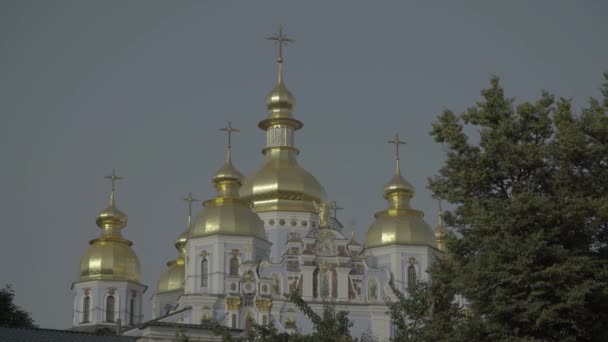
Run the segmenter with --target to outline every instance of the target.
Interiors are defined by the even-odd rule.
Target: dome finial
[[[183,199],[186,203],[187,201],[188,209],[188,214],[187,225],[187,229],[190,229],[191,227],[192,206],[192,203],[195,202],[199,202],[199,200],[195,198],[192,197],[192,193],[190,192],[189,192],[187,197]]]
[[[106,179],[110,179],[111,181],[111,185],[110,204],[109,202],[110,207],[115,207],[115,186],[116,180],[118,180],[123,179],[123,178],[116,175],[115,170],[113,167],[112,171],[112,175],[103,177]]]
[[[232,126],[229,120],[227,127],[219,129],[221,131],[225,131],[228,137],[227,154],[226,160],[224,164],[215,174],[213,178],[213,183],[218,192],[218,196],[224,198],[238,198],[238,190],[242,184],[244,176],[233,166],[231,159],[232,135],[233,132],[238,132],[240,131]]]
[[[278,45],[278,56],[277,60],[279,69],[278,78],[278,83],[282,83],[282,68],[283,56],[282,51],[284,43],[285,45],[295,42],[295,40],[287,37],[283,34],[282,26],[279,26],[278,32],[275,36],[271,36],[267,37],[267,40],[275,41]]]
[[[399,158],[400,160],[399,146],[402,145],[406,144],[406,141],[404,141],[399,139],[399,135],[397,132],[393,140],[389,140],[388,143],[396,145],[395,146],[395,150],[396,170],[396,175],[400,175],[400,169]]]
[[[227,132],[228,141],[227,150],[227,157],[226,162],[227,164],[231,164],[231,147],[232,145],[231,140],[232,132],[240,132],[240,130],[232,127],[231,122],[232,121],[228,121],[228,123],[227,127],[221,128],[220,127],[220,131],[224,131]]]
[[[412,185],[403,178],[400,171],[400,165],[399,161],[400,159],[399,146],[405,144],[405,141],[399,139],[399,133],[396,133],[393,140],[389,140],[388,143],[395,145],[395,153],[396,167],[394,175],[384,187],[384,196],[390,203],[391,208],[395,209],[409,207],[408,203],[414,193],[414,189]]]

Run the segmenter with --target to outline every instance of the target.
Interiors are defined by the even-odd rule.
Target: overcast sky
[[[257,123],[266,116],[264,99],[276,81],[276,48],[265,38],[280,26],[297,42],[285,48],[285,81],[297,100],[295,115],[305,126],[295,135],[301,163],[324,185],[329,197],[347,209],[338,214],[348,233],[354,227],[361,242],[375,212],[386,207],[381,191],[394,169],[393,148],[385,142],[397,132],[409,142],[402,150],[402,171],[417,190],[412,206],[425,211],[428,224],[435,225],[437,206],[426,187],[426,178],[435,174],[445,159],[441,148],[428,134],[432,122],[446,107],[459,113],[476,102],[492,74],[499,75],[508,95],[520,101],[537,99],[542,89],[573,99],[578,108],[591,96],[598,96],[603,72],[608,70],[608,1],[431,2],[325,1],[276,2],[138,1],[0,1],[0,7],[0,153],[3,162],[0,171],[0,284],[13,283],[17,304],[29,311],[40,327],[67,328],[71,325],[72,306],[71,283],[76,280],[79,261],[91,240],[100,234],[94,218],[107,204],[110,185],[103,178],[114,168],[126,179],[118,184],[117,205],[129,215],[129,224],[123,231],[140,258],[144,283],[149,286],[145,304],[146,319],[151,318],[149,301],[166,261],[176,258],[173,242],[186,225],[186,205],[180,200],[190,191],[201,200],[215,196],[209,179],[224,160],[225,137],[216,130],[230,120],[242,131],[234,137],[234,162],[247,175],[262,165],[265,138]]]

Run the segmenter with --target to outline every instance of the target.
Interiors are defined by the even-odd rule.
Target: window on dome
[[[85,296],[83,300],[83,317],[82,322],[84,323],[89,322],[90,303],[90,298],[89,296]]]
[[[106,299],[106,319],[104,319],[108,322],[114,322],[115,306],[115,299],[113,295],[109,295]]]
[[[408,288],[413,288],[415,285],[417,281],[416,278],[416,271],[414,266],[413,265],[408,267],[408,273],[407,271],[408,279]]]
[[[204,259],[201,264],[201,287],[207,287],[208,285],[208,263],[207,259]]]

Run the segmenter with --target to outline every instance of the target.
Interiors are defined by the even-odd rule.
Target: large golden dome
[[[375,220],[369,228],[366,234],[365,243],[365,248],[370,248],[391,245],[423,245],[437,248],[437,243],[433,232],[430,227],[423,219],[423,212],[411,208],[409,203],[415,192],[414,187],[401,176],[399,165],[399,159],[397,153],[397,167],[394,175],[384,187],[384,198],[389,202],[389,208],[375,213]],[[396,140],[391,143],[401,143],[396,135]]]
[[[168,292],[172,291],[181,290],[185,287],[183,285],[185,278],[185,264],[183,258],[178,258],[177,260],[171,261],[167,263],[167,267],[162,273],[158,282],[157,287],[157,293]]]
[[[257,125],[266,132],[267,145],[263,152],[266,158],[264,165],[256,172],[247,178],[240,191],[241,197],[252,202],[256,212],[275,211],[283,211],[316,212],[313,201],[324,202],[326,197],[325,190],[316,178],[298,164],[297,159],[298,149],[294,147],[294,139],[295,131],[301,129],[303,124],[292,116],[295,103],[295,98],[285,85],[282,74],[282,56],[278,60],[279,71],[278,82],[266,98],[266,107],[269,115]]]
[[[189,230],[188,239],[218,234],[225,235],[254,236],[266,241],[266,235],[263,222],[251,209],[251,204],[249,201],[239,198],[239,189],[242,183],[242,178],[241,173],[232,165],[230,154],[230,144],[225,164],[217,171],[213,179],[213,184],[219,194],[216,198],[203,202],[203,209],[196,218],[193,225]]]
[[[255,212],[272,211],[292,211],[315,212],[313,201],[324,202],[326,198],[325,190],[316,178],[298,164],[294,156],[290,155],[293,151],[273,149],[266,151],[267,159],[262,168],[248,178],[245,182],[240,191],[242,198],[253,202]]]
[[[126,214],[116,208],[114,198],[114,187],[111,192],[110,201],[110,205],[102,211],[96,218],[96,223],[102,230],[102,235],[98,238],[90,241],[90,246],[82,257],[80,264],[79,281],[100,280],[123,280],[139,282],[141,277],[140,272],[140,263],[135,253],[131,248],[132,242],[123,238],[119,231],[126,226],[128,219]],[[113,175],[114,179],[118,179]]]

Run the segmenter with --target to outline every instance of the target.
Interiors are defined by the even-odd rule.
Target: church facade
[[[73,328],[82,330],[115,325],[119,318],[127,335],[171,340],[176,334],[145,330],[137,327],[158,325],[182,327],[202,326],[216,319],[235,331],[247,329],[251,322],[266,324],[272,323],[282,331],[311,331],[313,327],[309,319],[284,297],[285,292],[296,291],[317,311],[321,312],[324,299],[335,301],[338,310],[346,310],[354,323],[351,332],[354,337],[368,332],[381,340],[390,338],[392,329],[384,298],[391,295],[389,280],[404,291],[418,281],[428,281],[427,268],[442,254],[445,229],[441,224],[434,230],[424,221],[422,212],[410,207],[415,188],[402,177],[399,167],[399,136],[391,141],[397,148],[395,175],[385,184],[382,196],[387,200],[387,207],[377,213],[361,244],[353,235],[345,236],[342,225],[335,216],[335,203],[329,201],[322,185],[313,175],[298,164],[295,134],[304,125],[293,114],[296,100],[284,83],[282,69],[282,44],[291,41],[280,34],[271,38],[279,43],[278,81],[266,99],[267,116],[257,124],[266,134],[265,159],[260,169],[246,178],[234,167],[231,156],[231,134],[237,130],[230,125],[223,129],[228,135],[227,158],[211,180],[217,192],[215,196],[203,202],[200,211],[193,217],[189,211],[187,229],[175,240],[178,258],[167,263],[152,296],[152,321],[143,322],[141,302],[146,286],[140,283],[139,261],[119,231],[127,224],[126,214],[117,209],[114,199],[114,181],[119,178],[113,173],[110,205],[98,215],[97,224],[102,230],[101,237],[93,241],[82,259],[79,278],[73,285],[74,303]],[[189,334],[203,338],[210,333],[188,330]],[[185,199],[191,206],[196,200],[190,195]]]

